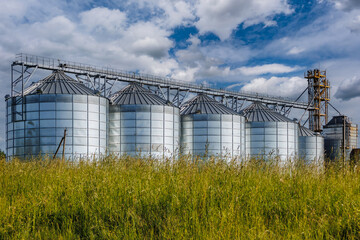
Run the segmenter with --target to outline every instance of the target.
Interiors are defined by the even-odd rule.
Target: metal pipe
[[[66,138],[66,134],[67,130],[65,127],[64,131],[63,142],[63,146],[62,159],[64,162],[65,158],[65,152]]]
[[[66,131],[67,131],[65,127],[64,131],[64,135],[61,140],[53,157],[53,159],[55,159],[58,152],[60,148],[62,143],[63,143],[63,149],[62,156],[62,160],[64,160],[65,154],[64,156],[65,152],[65,147],[66,135]]]

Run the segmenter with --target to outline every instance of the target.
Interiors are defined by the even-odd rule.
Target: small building
[[[353,148],[357,148],[358,140],[358,125],[352,123],[348,117],[343,115],[338,116],[334,116],[323,128],[323,134],[325,141],[325,153],[327,158],[331,160],[335,160],[341,158],[345,155],[345,159],[348,160],[350,159],[350,154]]]

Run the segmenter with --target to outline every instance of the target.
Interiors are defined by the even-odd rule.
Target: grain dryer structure
[[[357,148],[358,140],[358,125],[351,122],[347,116],[341,115],[339,116],[335,116],[324,126],[323,130],[323,134],[325,138],[325,149],[326,157],[332,160],[340,159],[345,156],[345,160],[349,160],[351,151],[352,149]]]

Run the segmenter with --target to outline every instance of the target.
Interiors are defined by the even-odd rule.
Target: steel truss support
[[[12,102],[12,108],[11,106],[12,115],[11,113],[12,119],[12,121],[21,121],[25,120],[25,113],[26,113],[24,97],[24,89],[30,85],[29,83],[32,77],[38,68],[38,66],[28,66],[24,64],[12,64],[11,67],[11,97],[17,96],[16,97]],[[16,108],[16,106],[21,106],[21,109]]]
[[[113,96],[114,92],[119,89],[114,88],[120,82],[135,82],[145,87],[170,102],[177,106],[181,106],[187,98],[190,93],[197,94],[202,93],[212,97],[237,112],[241,110],[245,102],[252,102],[257,101],[272,107],[284,114],[288,114],[292,108],[307,110],[313,110],[312,106],[309,107],[307,103],[295,101],[289,99],[258,94],[241,92],[236,92],[220,89],[214,89],[207,86],[198,85],[174,80],[169,78],[123,71],[107,68],[102,68],[85,64],[71,62],[62,60],[23,54],[18,54],[16,59],[12,65],[12,79],[11,92],[12,96],[23,96],[23,92],[36,69],[48,70],[52,71],[59,70],[66,72],[64,73],[75,75],[76,79],[92,89],[100,95],[107,97]]]
[[[99,75],[91,76],[88,74],[75,74],[76,78],[79,82],[81,82],[86,86],[92,89],[97,93],[103,96],[110,96],[112,92],[111,92],[114,85],[116,81],[108,81],[106,76],[104,75]]]
[[[184,101],[187,97],[190,89],[173,88],[169,86],[170,87],[166,87],[160,86],[161,85],[156,86],[145,84],[143,84],[143,86],[152,92],[158,95],[162,98],[170,102],[176,106],[180,107],[184,102]]]
[[[29,86],[30,79],[38,68],[38,66],[26,66],[23,64],[12,64],[11,67],[11,96],[19,96],[19,95],[23,96],[23,92],[25,88]]]

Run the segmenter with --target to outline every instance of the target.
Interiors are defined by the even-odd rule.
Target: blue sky
[[[115,68],[172,77],[184,81],[196,83],[206,83],[215,87],[264,93],[286,97],[296,98],[306,87],[306,81],[303,77],[306,70],[312,68],[326,69],[331,83],[332,104],[351,117],[355,123],[360,123],[360,112],[357,107],[360,101],[360,0],[316,0],[312,1],[278,0],[202,0],[177,1],[165,0],[102,1],[12,0],[0,0],[0,78],[3,86],[0,91],[4,95],[10,92],[10,65],[16,53],[21,52],[104,66],[110,66]],[[0,148],[4,148],[5,129],[1,128]],[[4,126],[4,113],[0,118],[0,124]],[[1,110],[5,112],[3,103]]]

